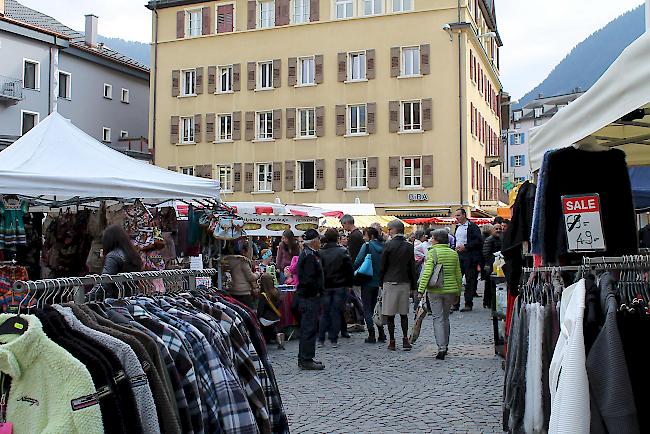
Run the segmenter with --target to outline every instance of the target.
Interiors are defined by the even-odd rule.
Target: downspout
[[[48,79],[48,115],[51,114],[52,110],[52,106],[51,102],[52,98],[52,71],[53,67],[52,62],[52,47],[50,47],[49,52],[49,58]],[[55,40],[56,42],[56,37]]]
[[[463,150],[463,111],[462,107],[463,105],[462,76],[462,56],[461,43],[462,39],[461,36],[462,32],[458,31],[458,95],[459,105],[458,109],[459,119],[459,157],[460,161],[459,165],[460,177],[459,175],[460,183],[460,207],[463,207],[464,203],[464,182],[463,157],[464,159]],[[461,0],[457,0],[457,22],[461,23]]]
[[[156,130],[157,88],[157,69],[158,47],[158,20],[157,3],[154,2],[153,11],[155,16],[154,45],[154,54],[153,77],[153,98],[152,105],[153,103],[152,122],[152,164],[156,165],[155,164],[156,151]]]

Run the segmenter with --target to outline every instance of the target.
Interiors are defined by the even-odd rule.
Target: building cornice
[[[64,51],[65,53],[97,64],[131,76],[143,80],[149,81],[150,74],[148,69],[139,68],[135,66],[120,62],[118,62],[113,58],[90,49],[84,49],[77,45],[72,45]]]
[[[158,9],[162,9],[174,7],[201,3],[205,3],[205,0],[151,0],[144,6],[151,10]]]
[[[64,35],[19,21],[11,19],[5,16],[0,16],[0,31],[4,31],[38,41],[50,44],[55,45],[61,48],[67,48],[69,45],[69,38]]]

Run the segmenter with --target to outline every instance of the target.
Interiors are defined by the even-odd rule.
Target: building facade
[[[497,31],[493,2],[484,0],[458,1],[398,0],[257,0],[215,1],[161,0],[148,3],[153,12],[154,44],[152,54],[151,137],[158,165],[182,172],[221,180],[225,201],[281,201],[287,203],[375,203],[378,212],[401,216],[447,215],[459,204],[478,211],[495,205],[501,197],[501,147],[500,142],[498,48],[501,44]]]
[[[90,15],[86,17],[86,34],[72,30],[50,17],[28,8],[13,0],[0,0],[0,52],[3,60],[0,64],[0,149],[6,147],[55,110],[93,137],[112,147],[138,158],[151,159],[148,144],[149,72],[146,66],[97,43],[97,17]]]

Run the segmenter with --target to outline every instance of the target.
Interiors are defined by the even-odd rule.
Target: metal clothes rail
[[[646,264],[650,264],[650,255],[627,255],[629,256],[611,257],[583,257],[583,265],[563,266],[552,266],[530,267],[523,268],[523,273],[562,271],[579,271],[594,266],[602,265],[606,266],[636,266]]]

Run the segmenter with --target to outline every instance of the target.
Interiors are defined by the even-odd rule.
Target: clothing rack
[[[631,256],[613,257],[583,257],[583,264],[578,266],[552,266],[530,267],[523,268],[524,273],[561,271],[580,271],[595,265],[616,266],[636,265],[642,263],[650,263],[650,255],[629,255]]]

